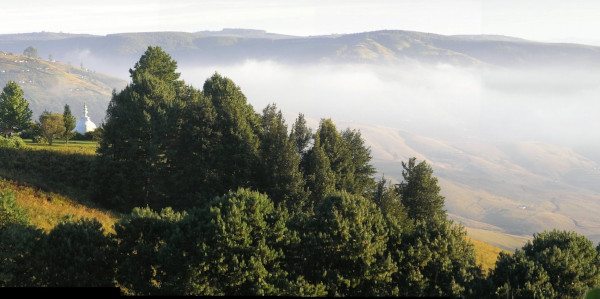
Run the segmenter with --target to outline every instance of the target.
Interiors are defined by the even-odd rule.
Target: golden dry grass
[[[467,240],[471,242],[474,246],[476,261],[481,266],[483,270],[487,273],[494,268],[497,259],[500,252],[507,252],[507,251],[489,244],[482,241],[467,237]]]
[[[32,187],[20,185],[12,181],[0,179],[0,190],[12,190],[15,194],[17,204],[25,210],[29,217],[31,224],[44,230],[49,231],[63,219],[66,217],[73,217],[73,219],[90,218],[97,219],[103,226],[106,231],[110,233],[114,233],[114,223],[121,217],[116,213],[93,207],[88,207],[60,194],[45,192]]]

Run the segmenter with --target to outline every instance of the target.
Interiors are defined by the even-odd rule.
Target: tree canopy
[[[30,110],[28,101],[24,97],[24,93],[20,86],[15,81],[9,81],[0,94],[0,129],[4,135],[25,130],[30,126],[32,115],[32,111]]]

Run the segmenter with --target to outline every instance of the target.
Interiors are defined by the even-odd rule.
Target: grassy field
[[[469,236],[473,239],[479,240],[496,247],[509,251],[513,251],[517,248],[521,248],[531,237],[520,236],[514,235],[482,229],[473,228],[467,227],[466,229]]]
[[[475,254],[477,263],[481,266],[487,274],[491,268],[492,270],[495,266],[496,261],[500,252],[509,252],[498,247],[494,246],[482,241],[469,237],[467,238],[474,246]]]
[[[29,148],[37,150],[49,150],[58,151],[62,152],[75,154],[94,155],[99,144],[95,141],[76,141],[72,140],[67,143],[63,140],[56,140],[52,146],[45,143],[35,143],[30,140],[24,140]]]
[[[86,218],[93,218],[98,220],[103,226],[107,232],[114,232],[113,224],[117,221],[120,216],[119,214],[107,211],[99,208],[81,204],[74,200],[65,196],[56,193],[46,192],[34,187],[22,185],[16,182],[4,179],[0,179],[0,190],[9,190],[15,193],[16,200],[18,205],[25,210],[30,220],[31,224],[46,231],[50,230],[62,220],[66,217],[71,217],[75,219]]]

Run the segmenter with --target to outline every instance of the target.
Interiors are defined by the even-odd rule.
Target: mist
[[[417,63],[384,66],[353,64],[340,65],[318,64],[302,66],[290,66],[268,61],[247,61],[241,64],[225,66],[180,67],[181,75],[188,83],[200,87],[208,77],[217,72],[234,80],[241,88],[255,109],[260,110],[270,103],[276,103],[290,121],[300,112],[311,118],[332,118],[338,121],[385,126],[447,140],[526,141],[540,141],[572,147],[598,146],[600,139],[600,81],[597,70],[551,69],[504,69],[487,67],[465,68],[446,65],[432,65]]]

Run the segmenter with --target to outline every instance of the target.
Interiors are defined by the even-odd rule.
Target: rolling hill
[[[522,242],[503,242],[494,244],[508,249],[518,247],[530,234],[553,228],[574,230],[587,236],[596,242],[600,241],[600,194],[598,188],[600,180],[600,164],[568,148],[537,142],[486,142],[482,141],[454,142],[413,134],[393,128],[355,123],[339,122],[339,126],[360,129],[367,143],[371,148],[375,165],[379,173],[396,180],[401,179],[402,162],[413,156],[430,163],[439,179],[443,194],[446,198],[446,208],[453,218],[474,229],[516,235]]]
[[[88,105],[91,117],[98,125],[102,122],[113,89],[120,89],[126,85],[125,81],[101,74],[85,69],[74,67],[58,62],[32,58],[0,51],[0,85],[4,86],[8,81],[15,81],[24,89],[25,95],[30,103],[30,107],[36,116],[45,110],[62,113],[65,104],[69,104],[76,117],[82,114],[84,103]]]
[[[105,36],[41,32],[37,33],[0,35],[0,49],[20,53],[28,46],[36,47],[43,58],[51,55],[56,59],[84,65],[95,70],[124,78],[127,74],[125,66],[132,65],[149,45],[158,45],[168,51],[181,65],[190,66],[205,64],[225,64],[238,63],[248,60],[268,60],[291,64],[298,64],[330,62],[335,63],[366,63],[385,64],[408,61],[466,66],[479,66],[483,65],[507,67],[600,66],[600,47],[572,44],[544,43],[503,36],[485,35],[460,35],[450,36],[412,31],[388,30],[350,34],[311,36],[292,36],[269,33],[261,30],[237,29],[225,29],[221,31],[179,32],[150,32],[110,34]]]

